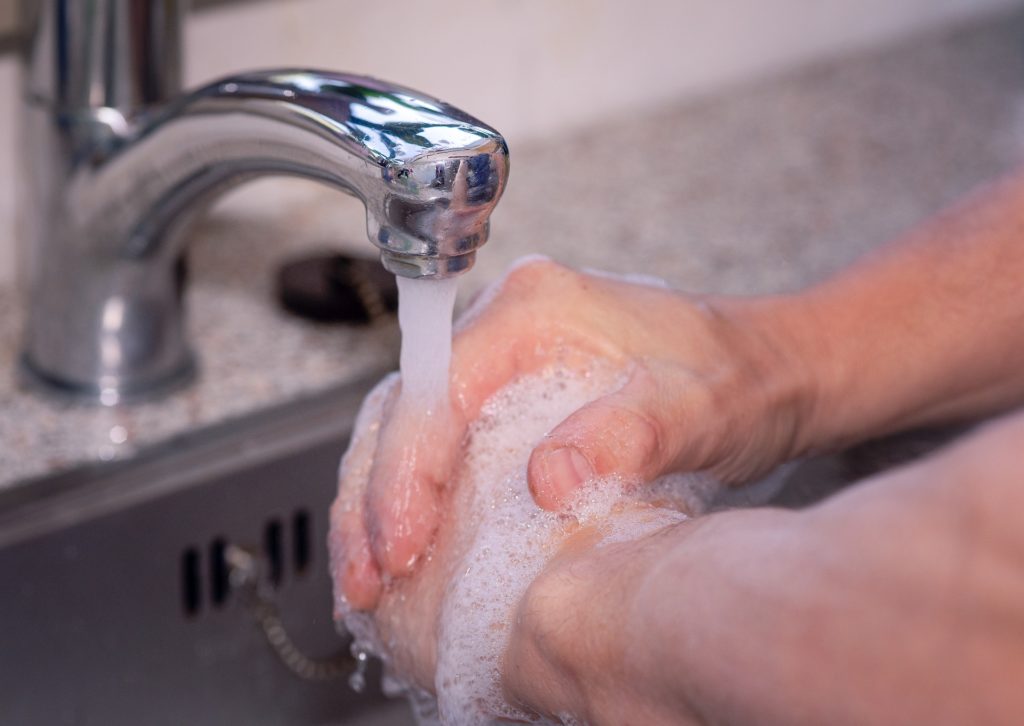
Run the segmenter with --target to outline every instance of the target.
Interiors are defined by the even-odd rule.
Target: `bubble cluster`
[[[702,511],[718,487],[706,477],[697,475],[667,477],[651,488],[612,476],[588,482],[564,513],[545,512],[535,504],[528,489],[526,471],[529,454],[546,433],[581,406],[617,388],[622,382],[616,373],[596,369],[584,374],[552,369],[511,383],[488,400],[469,432],[463,461],[454,480],[453,513],[446,526],[458,528],[447,555],[452,558],[441,602],[437,632],[434,698],[415,690],[413,699],[422,723],[462,726],[507,722],[546,723],[506,702],[501,690],[500,667],[515,610],[526,589],[570,534],[582,526],[594,527],[601,537],[597,545],[636,539]],[[344,621],[361,645],[393,665],[402,643],[382,643],[371,616],[348,612]],[[558,721],[571,722],[571,714]],[[404,674],[392,672],[400,680]]]

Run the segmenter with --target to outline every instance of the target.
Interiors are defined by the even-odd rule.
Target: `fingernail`
[[[570,447],[556,449],[545,457],[545,474],[546,482],[551,492],[561,498],[577,489],[585,482],[594,477],[594,472],[588,461],[577,449]]]

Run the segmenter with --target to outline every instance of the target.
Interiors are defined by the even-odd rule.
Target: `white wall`
[[[187,78],[194,83],[237,70],[284,65],[325,67],[362,72],[417,87],[458,105],[502,130],[512,145],[639,110],[815,58],[843,53],[943,23],[1017,4],[1016,0],[438,0],[423,2],[373,2],[369,0],[281,0],[207,10],[191,17],[188,31]],[[12,279],[14,266],[15,103],[0,103],[0,282]],[[0,57],[0,98],[14,99],[18,91],[14,59]],[[243,210],[266,206],[267,185],[260,190],[238,196],[230,202]],[[289,187],[278,196],[301,193]]]
[[[807,59],[884,41],[910,31],[1014,3],[1010,0],[440,0],[421,2],[374,2],[346,0],[297,0],[255,4],[242,13],[232,7],[208,12],[191,26],[189,78],[197,82],[225,72],[267,65],[310,65],[364,72],[417,87],[459,105],[500,128],[512,143],[631,109],[773,70]]]

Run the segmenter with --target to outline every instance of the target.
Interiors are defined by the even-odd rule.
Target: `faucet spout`
[[[417,92],[364,77],[304,70],[281,70],[235,76],[211,84],[173,102],[116,143],[103,162],[83,168],[68,190],[79,219],[88,227],[101,255],[144,258],[176,253],[172,232],[193,209],[204,206],[221,191],[259,175],[283,174],[321,181],[359,197],[366,205],[368,238],[380,248],[383,263],[391,272],[408,277],[449,276],[471,268],[477,250],[488,238],[489,218],[503,191],[509,165],[505,142],[496,131],[460,111]]]
[[[61,389],[97,396],[106,404],[186,378],[194,370],[183,332],[183,278],[178,267],[189,222],[223,191],[256,176],[279,174],[317,180],[358,197],[365,204],[368,236],[389,271],[407,277],[446,277],[471,268],[477,249],[487,241],[490,215],[504,190],[508,172],[508,151],[504,139],[493,129],[437,99],[371,78],[307,70],[276,70],[228,77],[172,101],[134,113],[107,105],[69,113],[29,99],[31,148],[40,160],[55,162],[48,170],[35,169],[32,187],[37,216],[29,246],[29,306],[24,363],[33,376]]]

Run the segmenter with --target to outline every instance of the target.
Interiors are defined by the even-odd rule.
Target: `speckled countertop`
[[[685,289],[747,294],[792,289],[824,277],[986,180],[1010,168],[1024,156],[1024,11],[924,36],[884,49],[727,89],[715,95],[512,150],[513,168],[508,192],[494,216],[492,240],[463,284],[463,299],[524,253],[541,252],[575,265],[658,275]],[[55,402],[19,390],[15,373],[21,315],[13,289],[0,291],[0,489],[84,463],[123,457],[174,437],[363,377],[394,356],[398,337],[394,325],[365,330],[320,326],[294,320],[276,308],[271,293],[275,264],[304,251],[336,245],[365,252],[358,206],[325,189],[257,215],[239,215],[229,202],[203,223],[190,250],[193,277],[188,299],[192,336],[204,370],[198,383],[161,401],[109,409]]]

